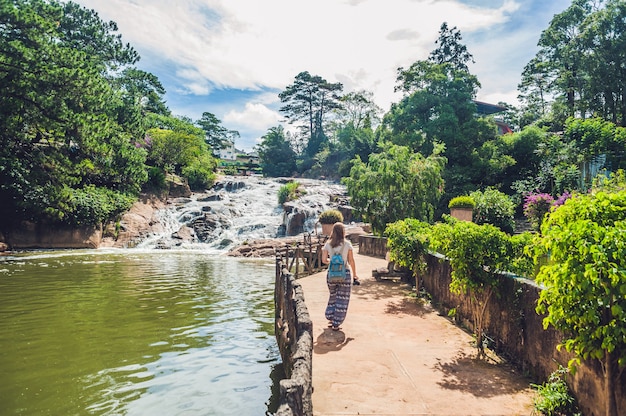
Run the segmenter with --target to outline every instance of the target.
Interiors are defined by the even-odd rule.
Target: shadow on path
[[[342,330],[334,331],[330,328],[326,328],[323,333],[319,335],[317,339],[314,343],[313,350],[314,354],[325,354],[332,351],[339,351],[351,341],[355,339],[350,337],[346,338],[345,334]]]
[[[413,291],[410,285],[401,281],[387,280],[378,281],[372,280],[366,280],[358,286],[353,286],[352,292],[352,296],[358,296],[360,299],[367,300],[393,299],[388,302],[385,313],[393,315],[401,315],[422,316],[433,311],[432,307],[428,306],[420,299],[413,296]],[[400,299],[396,298],[399,293],[402,297]]]
[[[444,376],[443,381],[437,383],[443,388],[450,390],[457,390],[467,392],[477,397],[482,397],[487,398],[502,395],[512,394],[519,392],[528,388],[528,380],[510,377],[510,373],[515,373],[515,371],[510,365],[503,363],[494,363],[461,353],[449,362],[440,362],[434,366],[435,369],[441,371]]]

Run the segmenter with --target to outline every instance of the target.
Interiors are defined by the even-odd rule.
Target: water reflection
[[[274,264],[270,261],[232,259],[198,251],[126,251],[104,252],[75,251],[50,253],[32,253],[0,259],[0,414],[191,415],[254,415],[271,413],[276,409],[272,393],[282,373],[279,354],[273,334],[273,298]]]

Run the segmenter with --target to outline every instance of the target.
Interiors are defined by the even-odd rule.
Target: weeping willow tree
[[[412,152],[408,147],[396,145],[386,144],[383,152],[371,155],[367,164],[362,162],[358,156],[354,163],[349,177],[343,179],[353,206],[363,219],[371,224],[374,233],[381,236],[388,224],[406,218],[413,218],[426,222],[432,222],[437,204],[443,193],[442,171],[445,164],[445,158],[435,155],[425,157],[418,153]]]

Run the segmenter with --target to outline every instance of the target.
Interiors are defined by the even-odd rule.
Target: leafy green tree
[[[538,54],[525,67],[520,85],[521,98],[524,102],[526,122],[547,115],[546,104],[547,100],[552,100],[550,116],[561,127],[569,116],[584,118],[594,114],[619,125],[623,125],[626,118],[626,98],[625,89],[626,71],[621,63],[626,59],[626,6],[622,0],[574,0],[570,6],[561,13],[554,16],[547,29],[543,31],[538,43],[539,49]]]
[[[501,152],[492,142],[496,139],[496,127],[492,120],[476,117],[476,106],[474,102],[477,90],[480,86],[478,79],[467,70],[467,63],[473,59],[465,46],[460,43],[462,37],[456,28],[450,29],[443,23],[437,45],[428,60],[415,62],[408,68],[398,68],[396,91],[401,91],[404,95],[400,102],[392,104],[390,111],[384,116],[382,125],[377,131],[378,139],[408,147],[425,155],[431,154],[435,148],[444,147],[442,153],[448,160],[443,175],[446,185],[446,199],[489,185],[491,178],[500,177],[502,171],[515,162]]]
[[[308,137],[308,142],[305,148],[305,152],[308,157],[312,157],[319,152],[328,140],[324,130],[326,120],[333,110],[341,108],[341,93],[344,86],[340,83],[331,83],[319,76],[311,76],[308,71],[304,71],[295,76],[295,81],[278,95],[283,105],[280,109],[290,123],[302,123],[300,127],[304,135]]]
[[[145,151],[134,146],[136,124],[117,119],[123,107],[130,113],[136,111],[124,103],[114,81],[116,71],[135,62],[138,56],[130,46],[122,44],[114,23],[103,23],[95,13],[72,3],[63,4],[56,1],[30,0],[16,0],[2,3],[0,15],[0,87],[4,99],[0,111],[0,198],[3,202],[0,211],[3,225],[11,226],[21,219],[60,221],[67,206],[64,202],[67,189],[88,191],[91,185],[110,189],[122,193],[136,194],[147,177],[144,163]]]
[[[545,313],[544,326],[552,325],[563,332],[565,339],[562,344],[569,351],[574,353],[578,358],[599,360],[604,374],[605,414],[609,416],[617,416],[616,394],[620,376],[626,362],[626,245],[626,191],[609,192],[598,190],[591,193],[575,195],[549,215],[541,227],[541,236],[536,240],[536,261],[549,254],[549,263],[541,267],[535,280],[545,288],[541,292],[537,309],[538,313]],[[569,365],[576,364],[574,359]]]
[[[388,224],[385,231],[385,235],[387,235],[387,247],[389,251],[391,261],[395,261],[397,265],[410,269],[416,279],[416,283],[417,291],[419,291],[419,273],[425,271],[427,266],[425,257],[428,256],[430,224],[412,218],[408,218]]]
[[[550,63],[543,56],[544,53],[538,53],[524,68],[522,72],[522,79],[518,87],[519,94],[518,97],[519,101],[523,103],[522,108],[522,115],[520,118],[520,127],[524,127],[530,125],[535,121],[549,115],[550,81],[547,67]]]
[[[373,92],[362,90],[348,93],[341,97],[341,107],[335,110],[336,118],[336,123],[340,126],[350,126],[355,129],[370,128],[377,126],[380,122],[382,110],[374,101]]]
[[[430,61],[438,64],[449,63],[456,70],[468,72],[469,70],[467,63],[470,62],[474,63],[473,57],[467,49],[466,45],[461,43],[462,39],[460,31],[454,26],[451,30],[448,26],[446,21],[440,26],[439,36],[436,42],[437,48],[430,53],[429,58]]]
[[[132,129],[134,136],[141,136],[144,132],[146,127],[145,122],[147,114],[156,114],[166,116],[170,116],[170,111],[162,98],[166,91],[156,76],[152,74],[132,67],[126,68],[115,78],[111,82],[115,89],[118,90],[121,96],[121,100],[117,109],[117,120],[119,124],[128,126]]]
[[[621,0],[607,0],[603,2],[605,7],[594,9],[581,24],[580,43],[583,51],[585,75],[587,79],[585,86],[585,93],[582,98],[585,105],[587,114],[595,114],[618,125],[626,126],[626,69],[623,64],[626,60],[626,4]],[[588,1],[590,5],[595,4]]]
[[[256,147],[261,161],[261,166],[264,176],[280,177],[281,176],[290,176],[296,171],[296,155],[285,135],[284,127],[278,126],[270,129],[262,138],[261,143]]]
[[[218,153],[220,149],[225,149],[228,143],[234,143],[236,138],[239,137],[239,132],[233,130],[229,130],[221,124],[222,122],[213,114],[209,112],[203,112],[201,120],[196,121],[196,124],[204,130],[206,136],[205,140],[212,150],[214,154]]]
[[[626,128],[616,126],[612,122],[597,118],[583,120],[571,118],[567,120],[564,132],[564,139],[572,142],[579,152],[578,159],[583,168],[583,182],[580,187],[584,191],[591,185],[595,172],[590,169],[591,165],[595,165],[596,171],[603,168],[612,171],[626,167],[623,156],[626,149]]]
[[[427,158],[418,153],[413,153],[408,147],[386,144],[382,153],[371,155],[367,165],[357,157],[350,172],[350,176],[343,179],[351,199],[351,203],[365,220],[371,223],[373,231],[378,234],[382,234],[389,223],[408,218],[414,218],[428,223],[433,220],[435,208],[442,194],[443,182],[441,174],[445,161],[442,157],[432,155]]]
[[[488,188],[483,191],[473,191],[470,195],[474,200],[476,204],[474,210],[473,219],[476,224],[491,224],[503,231],[509,234],[513,234],[515,225],[514,223],[515,205],[513,201],[509,196],[498,190],[492,188]]]

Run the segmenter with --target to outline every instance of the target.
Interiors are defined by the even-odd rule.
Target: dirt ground
[[[324,314],[328,293],[323,272],[297,280],[303,285],[306,304],[313,321],[313,409],[316,416],[327,415],[531,415],[534,392],[530,386],[530,381],[505,362],[494,356],[487,359],[476,359],[476,349],[472,343],[472,336],[433,309],[429,303],[415,298],[407,284],[398,281],[386,280],[376,281],[372,276],[372,270],[387,265],[385,260],[356,254],[357,272],[363,284],[353,287],[347,318],[339,331],[329,330]]]

